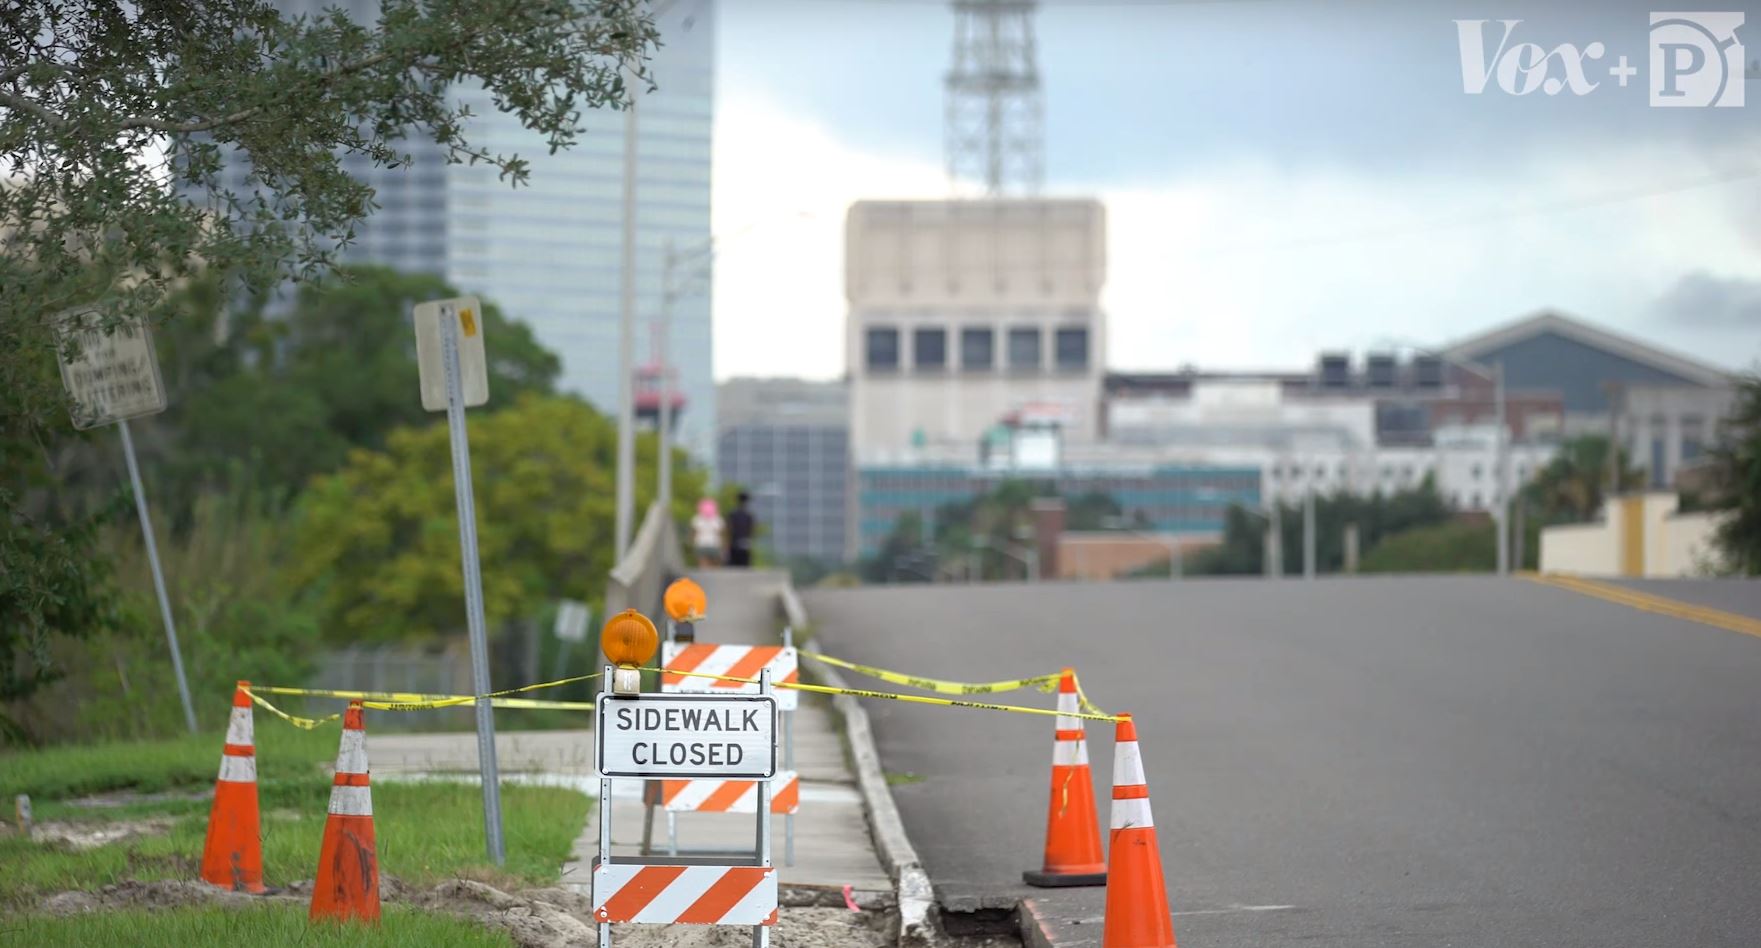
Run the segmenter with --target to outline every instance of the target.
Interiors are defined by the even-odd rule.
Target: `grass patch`
[[[381,926],[309,924],[304,904],[286,903],[231,910],[220,908],[186,908],[158,911],[124,911],[56,918],[17,915],[0,922],[0,944],[30,945],[39,948],[83,948],[93,945],[130,945],[139,948],[185,948],[192,945],[261,946],[299,945],[303,948],[509,948],[513,943],[505,934],[490,931],[472,922],[443,915],[428,914],[400,906],[385,906]]]
[[[0,906],[22,906],[45,894],[72,889],[91,889],[125,880],[194,879],[198,873],[210,801],[199,793],[213,787],[224,737],[217,733],[158,741],[71,746],[0,755],[0,801],[28,792],[38,820],[94,823],[157,817],[171,818],[170,831],[77,851],[67,846],[0,834]],[[462,875],[494,883],[543,884],[554,883],[591,806],[586,796],[563,788],[504,785],[501,795],[508,857],[505,867],[490,867],[484,856],[480,789],[470,784],[379,782],[373,789],[380,871],[419,886]],[[332,781],[319,766],[335,759],[338,735],[334,727],[308,732],[278,725],[259,734],[257,756],[266,884],[276,887],[314,876]],[[132,800],[115,807],[75,806],[68,798],[120,791],[171,795],[165,798]]]
[[[591,805],[583,794],[560,788],[504,785],[502,790],[507,861],[500,869],[488,865],[484,855],[480,790],[473,785],[440,783],[383,783],[372,787],[380,871],[419,886],[462,875],[495,883],[553,884]],[[190,814],[188,803],[167,834],[136,838],[81,851],[13,836],[0,837],[0,905],[22,905],[44,894],[71,889],[88,890],[125,880],[192,879],[197,876],[206,827],[206,803]],[[314,876],[326,813],[329,785],[302,781],[292,787],[269,785],[263,794],[264,882],[273,887]],[[298,806],[278,805],[297,795]]]
[[[923,775],[907,772],[897,773],[887,771],[884,775],[888,786],[908,785],[922,782],[927,778]]]
[[[57,746],[48,749],[0,753],[0,798],[9,801],[19,793],[54,800],[122,790],[149,793],[212,785],[218,770],[224,738],[223,730],[165,740]],[[313,731],[303,731],[276,723],[273,730],[261,728],[256,750],[259,779],[265,781],[315,776],[319,763],[335,761],[339,734],[334,726]]]

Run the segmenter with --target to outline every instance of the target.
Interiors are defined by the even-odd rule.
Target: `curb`
[[[871,834],[878,853],[896,887],[900,917],[900,944],[904,946],[931,946],[940,943],[940,932],[934,918],[935,897],[931,883],[910,841],[882,769],[866,712],[852,695],[835,695],[832,702],[843,718],[846,737],[857,774],[857,781],[869,818]],[[793,629],[805,630],[808,624],[806,611],[791,583],[783,585],[779,591],[781,611]],[[815,677],[833,687],[848,688],[848,683],[832,668],[803,654],[799,660]]]
[[[1097,948],[1101,943],[1101,929],[1097,926],[1088,923],[1074,929],[1070,921],[1059,922],[1049,914],[1038,898],[1023,898],[1017,908],[1018,929],[1024,948]]]

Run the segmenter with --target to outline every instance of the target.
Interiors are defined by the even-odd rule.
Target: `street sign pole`
[[[170,652],[187,728],[193,734],[197,732],[197,726],[175,626],[157,548],[129,425],[125,418],[118,422],[127,466],[158,602]]]
[[[128,419],[163,411],[167,404],[148,325],[138,318],[118,318],[107,332],[97,309],[73,309],[55,317],[61,378],[70,398],[71,422],[79,431],[114,423],[119,425],[124,454],[187,727],[194,734],[197,726],[169,600]]]
[[[459,350],[459,314],[457,304],[443,304],[439,320],[447,393],[447,412],[460,532],[474,693],[476,697],[476,723],[488,858],[498,865],[505,861],[492,702],[486,695],[490,692],[486,635],[467,432],[464,418],[465,406]]]

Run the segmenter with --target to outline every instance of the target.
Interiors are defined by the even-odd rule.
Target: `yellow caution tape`
[[[340,718],[340,714],[332,714],[322,718],[305,718],[290,714],[276,707],[257,693],[338,699],[361,702],[364,708],[385,711],[415,711],[474,705],[479,696],[396,692],[382,692],[300,688],[285,686],[253,685],[246,691],[254,702],[291,724],[309,730]],[[511,697],[525,692],[591,680],[599,677],[600,672],[528,685],[489,693],[491,706],[498,708],[533,710],[537,709],[591,711],[594,706],[592,702],[543,700]]]
[[[986,694],[1018,690],[1027,687],[1037,687],[1043,692],[1049,693],[1055,690],[1061,673],[1011,680],[983,683],[958,682],[911,675],[859,664],[800,648],[800,653],[830,665],[890,683],[944,694],[959,695]]]
[[[338,713],[315,719],[291,715],[276,707],[257,693],[340,699],[361,702],[365,708],[388,711],[414,711],[473,705],[480,696],[297,688],[282,686],[253,686],[246,691],[253,701],[293,725],[310,730],[341,717]],[[858,664],[803,650],[804,654],[824,662],[888,682],[948,694],[982,694],[1036,687],[1048,692],[1054,689],[1062,673],[988,683],[954,682],[909,675]],[[792,682],[776,682],[775,687],[828,695],[846,695],[929,705],[1050,716],[1062,714],[1056,710]],[[595,679],[599,673],[506,689],[485,695],[494,707],[516,709],[593,710],[593,702],[551,701],[512,697],[525,692]],[[1076,683],[1082,712],[1063,716],[1084,720],[1116,722],[1122,719],[1098,708],[1082,693],[1079,678]],[[644,670],[747,684],[758,684],[757,679],[653,667]]]
[[[472,704],[475,700],[475,696],[434,696],[443,700],[415,702],[384,701],[358,699],[364,708],[385,711],[416,711]],[[594,708],[593,702],[559,701],[513,698],[491,698],[491,705],[497,708],[590,711]],[[335,713],[319,718],[305,718],[283,711],[256,693],[254,688],[245,692],[255,703],[296,727],[311,730],[340,718],[340,713]]]
[[[773,687],[830,695],[847,695],[931,705],[1049,716],[1062,716],[1080,719],[1118,722],[1121,717],[1099,713],[1064,714],[1054,709],[1035,708],[866,690],[841,688],[795,682],[774,682]],[[758,683],[756,679],[665,669],[671,674],[750,684]]]
[[[440,701],[420,702],[397,702],[361,700],[363,707],[374,710],[391,711],[413,711],[474,705],[476,698],[472,696],[461,696]],[[490,698],[491,707],[509,709],[594,710],[594,702],[570,701],[556,701],[515,698]]]
[[[400,692],[382,692],[300,688],[284,686],[254,686],[252,690],[270,694],[329,698],[413,705],[423,705],[423,709],[474,703],[479,696]],[[485,697],[497,698],[597,679],[602,673],[564,678],[486,693]]]
[[[1079,676],[1072,670],[1072,676],[1080,706],[1088,713],[1116,719],[1116,716],[1109,715],[1089,700],[1082,688]]]
[[[306,718],[292,715],[280,709],[256,693],[254,688],[249,688],[244,690],[252,701],[289,723],[297,727],[308,730],[312,730],[329,722],[340,718],[341,714],[332,714],[322,718]]]

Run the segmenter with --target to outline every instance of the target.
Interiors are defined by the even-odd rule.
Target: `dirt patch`
[[[558,887],[509,893],[480,882],[458,878],[411,897],[411,901],[426,908],[466,915],[488,926],[504,929],[521,948],[570,948],[597,945],[597,929],[592,920],[591,903],[585,896]],[[771,941],[778,948],[883,948],[892,944],[897,917],[886,911],[851,912],[846,907],[784,906]],[[621,948],[748,948],[751,944],[750,929],[733,927],[618,925],[613,927],[614,943]]]
[[[212,787],[197,790],[156,792],[118,791],[90,795],[65,801],[67,806],[97,810],[115,808],[131,804],[193,801],[213,798]]]
[[[60,844],[75,850],[84,850],[140,837],[162,835],[167,832],[173,821],[168,818],[150,818],[137,820],[94,823],[72,822],[48,822],[35,824],[31,829],[31,840],[45,843]]]
[[[425,890],[410,889],[393,877],[381,877],[381,900],[470,918],[487,927],[503,930],[522,948],[581,948],[598,944],[588,897],[559,887],[506,891],[476,880],[454,879]],[[299,882],[266,896],[251,896],[192,881],[122,882],[91,892],[65,892],[43,899],[37,910],[53,915],[124,909],[155,909],[214,904],[240,908],[266,898],[303,901],[310,897],[310,881]],[[859,912],[819,905],[783,905],[770,943],[777,948],[886,948],[893,945],[898,919],[885,902]],[[749,948],[751,941],[750,929],[697,926],[614,925],[614,937],[617,948]]]
[[[223,890],[201,882],[185,880],[164,880],[147,882],[127,881],[106,886],[93,892],[71,891],[50,896],[39,904],[39,911],[51,915],[66,915],[105,910],[134,909],[160,909],[213,904],[241,907],[251,904],[258,897]]]

